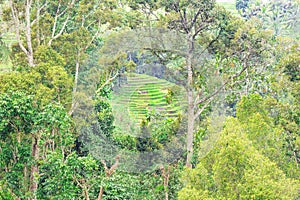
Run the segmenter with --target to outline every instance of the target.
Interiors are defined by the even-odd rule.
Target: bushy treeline
[[[297,18],[298,1],[259,4],[251,1],[238,1],[237,7],[241,16],[235,16],[211,0],[142,1],[30,0],[9,0],[1,3],[0,58],[1,66],[10,66],[0,71],[0,199],[7,199],[200,199],[299,199],[300,161],[300,45]],[[147,66],[155,66],[154,72],[184,88],[187,93],[187,106],[177,117],[168,119],[150,112],[138,127],[144,135],[131,135],[115,127],[114,118],[110,101],[113,85],[118,83],[118,78],[132,72],[151,71]],[[115,145],[126,151],[138,153],[164,151],[170,142],[175,140],[179,130],[184,132],[186,146],[183,154],[171,162],[164,165],[152,167],[146,171],[129,172],[122,168],[122,157],[117,156],[114,160],[103,160],[91,153],[90,137],[106,137]],[[82,135],[82,128],[95,124],[99,124],[97,133],[92,135]],[[5,35],[12,35],[17,39],[10,45],[5,42]],[[167,102],[175,91],[170,90],[166,97]],[[94,115],[96,121],[88,121],[87,116]],[[87,112],[90,105],[94,113]]]

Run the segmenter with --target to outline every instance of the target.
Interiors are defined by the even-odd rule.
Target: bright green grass
[[[235,1],[231,1],[229,2],[218,2],[219,5],[223,6],[226,10],[231,11],[234,15],[238,15],[238,11],[236,9]]]
[[[168,113],[169,109],[171,111],[167,106],[168,104],[165,97],[167,95],[167,91],[164,84],[157,84],[153,83],[151,84],[147,83],[142,86],[137,88],[133,93],[130,98],[129,105],[129,112],[131,117],[135,117],[137,113],[138,115],[139,113],[137,121],[142,121],[140,120],[145,119],[148,112],[163,113]],[[176,107],[178,106],[177,101],[175,98],[171,104],[171,107]],[[155,90],[153,86],[153,85],[156,85]]]
[[[15,35],[12,33],[8,33],[4,35],[3,36],[2,38],[4,43],[9,47],[11,47],[12,44],[16,42]],[[12,64],[10,59],[6,60],[8,61],[1,63],[0,61],[0,73],[3,72],[10,71],[12,68]]]
[[[163,117],[167,118],[172,117],[177,117],[182,110],[183,105],[179,102],[185,102],[184,95],[176,96],[170,104],[168,104],[165,98],[167,94],[168,89],[176,85],[165,80],[143,74],[138,74],[132,73],[127,76],[128,84],[123,85],[119,90],[114,92],[110,101],[112,106],[115,119],[115,125],[124,131],[133,134],[137,132],[141,123],[142,119],[145,119],[148,113],[156,113]]]

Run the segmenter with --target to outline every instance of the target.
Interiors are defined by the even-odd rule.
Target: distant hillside
[[[165,80],[143,74],[138,74],[132,73],[127,76],[127,83],[117,90],[119,91],[114,91],[111,99],[111,103],[113,110],[115,118],[115,125],[129,132],[135,132],[136,128],[138,128],[142,120],[146,118],[150,114],[155,114],[159,115],[164,118],[170,118],[177,117],[181,110],[185,100],[183,95],[179,92],[179,95],[174,94],[172,100],[168,102],[167,96],[169,91],[177,90],[177,92],[181,90],[183,89],[178,86]]]

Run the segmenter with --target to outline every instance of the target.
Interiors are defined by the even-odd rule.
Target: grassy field
[[[235,0],[224,0],[222,1],[217,1],[218,4],[222,6],[226,9],[232,12],[233,14],[238,15],[238,13],[236,9]]]
[[[12,44],[16,42],[15,35],[11,33],[8,33],[2,36],[2,38],[3,42],[10,48]],[[5,62],[0,62],[0,72],[3,71],[10,71],[12,67],[12,64],[10,59],[9,59]]]
[[[110,102],[112,106],[115,119],[115,125],[120,128],[124,131],[132,134],[137,132],[142,120],[146,118],[149,113],[157,114],[164,118],[170,118],[177,117],[184,105],[183,101],[185,101],[183,93],[176,95],[172,98],[172,102],[168,103],[166,97],[169,88],[175,87],[176,85],[165,80],[143,74],[136,74],[132,73],[127,76],[127,84],[123,85],[118,91],[114,91]],[[177,86],[181,91],[180,87]]]

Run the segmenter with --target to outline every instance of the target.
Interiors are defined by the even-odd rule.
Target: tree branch
[[[206,101],[210,99],[219,93],[229,82],[238,77],[250,66],[248,65],[246,65],[241,71],[232,76],[217,89],[212,93],[204,98],[203,98],[196,102],[196,106],[197,105]]]
[[[194,120],[196,120],[201,114],[208,105],[212,102],[214,98],[212,98],[207,101],[206,102],[201,108],[202,109],[200,109],[196,112],[194,116]]]
[[[107,80],[106,81],[105,83],[100,86],[101,87],[97,89],[96,93],[98,93],[107,85],[116,78],[119,74],[118,71],[115,75]]]
[[[60,9],[61,3],[61,1],[59,1],[59,3],[57,7],[56,14],[54,20],[54,22],[52,30],[51,39],[54,37],[56,30],[57,23],[58,15]]]
[[[84,47],[83,51],[87,50],[91,45],[94,41],[98,35],[100,31],[100,27],[101,23],[99,19],[98,23],[98,27],[96,32],[88,44]]]
[[[20,47],[25,54],[27,55],[28,53],[27,49],[24,46],[21,40],[20,31],[20,23],[19,18],[14,6],[13,1],[14,0],[10,0],[10,5],[13,18],[16,31],[16,38]]]
[[[53,27],[52,34],[51,38],[48,43],[48,46],[51,46],[53,40],[54,40],[60,37],[64,31],[66,26],[68,22],[70,17],[70,13],[68,13],[67,17],[62,26],[62,27],[59,32],[55,35],[57,23],[58,18],[64,14],[71,8],[72,8],[75,2],[75,0],[72,0],[71,4],[63,11],[59,14],[58,15],[60,8],[61,5],[59,1],[59,3],[55,17],[55,19]]]
[[[44,4],[37,10],[38,16],[39,14],[47,5],[47,2],[46,0],[45,4]],[[33,26],[38,20],[39,19],[35,19],[31,22],[31,26]],[[43,16],[45,15],[40,15]]]
[[[103,160],[100,162],[103,164],[107,179],[108,178],[114,173],[114,172],[118,166],[119,164],[120,155],[117,155],[115,159],[115,163],[109,168],[107,166],[105,161]],[[102,200],[103,193],[104,191],[104,187],[102,186],[101,185],[97,200]]]
[[[197,21],[197,19],[201,12],[201,8],[200,7],[194,16],[191,23],[189,30],[191,32]]]
[[[29,64],[31,67],[34,66],[33,59],[33,50],[32,45],[31,30],[31,26],[30,11],[32,3],[32,0],[27,0],[26,9],[25,19],[26,21],[26,33],[25,33],[27,44],[28,50],[27,52]]]

